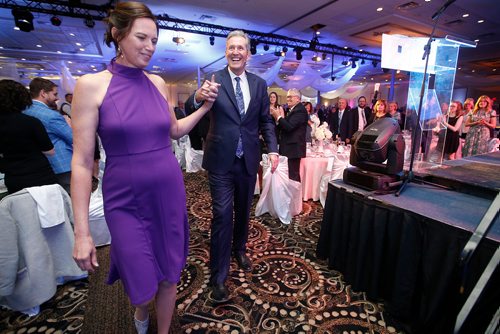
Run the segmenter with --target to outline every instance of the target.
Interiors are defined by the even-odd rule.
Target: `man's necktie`
[[[243,117],[245,113],[245,107],[243,95],[240,84],[241,77],[237,77],[235,78],[236,82],[236,87],[235,94],[238,107],[241,119]],[[236,152],[236,156],[240,159],[243,155],[243,147],[242,143],[241,132],[240,135],[237,146]]]
[[[363,128],[365,127],[367,123],[366,118],[366,116],[363,108],[361,111],[363,123]]]

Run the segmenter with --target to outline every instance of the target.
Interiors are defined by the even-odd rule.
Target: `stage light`
[[[301,60],[302,58],[302,49],[298,48],[295,49],[296,56],[296,60]]]
[[[52,16],[50,19],[50,21],[52,24],[52,25],[56,26],[60,26],[62,22],[60,18],[56,16]]]
[[[19,28],[21,31],[28,32],[34,30],[33,19],[34,18],[32,14],[29,10],[22,8],[15,8],[11,10],[14,17],[15,22],[15,26]]]
[[[361,65],[364,65],[365,63],[365,59],[362,59],[361,61]]]
[[[352,69],[355,69],[357,67],[356,62],[354,59],[351,59],[351,65]]]
[[[316,47],[319,42],[318,38],[315,34],[314,37],[311,39],[309,49],[314,51]]]
[[[209,39],[211,47],[212,46],[215,44],[215,37],[214,36],[210,36]]]
[[[337,76],[331,76],[331,80],[332,82],[335,81],[336,77]]]
[[[91,18],[93,17],[87,16],[84,20],[85,25],[89,28],[93,28],[95,25],[95,21]]]
[[[265,44],[263,48],[265,50],[263,51],[268,51],[270,47],[269,46],[268,44]]]
[[[250,43],[250,52],[253,56],[254,55],[257,53],[257,42],[253,40]]]
[[[319,55],[315,54],[312,58],[312,60],[316,62],[320,62],[321,61],[321,57]]]
[[[341,63],[342,65],[346,66],[350,63],[346,60],[343,60]]]
[[[378,61],[374,60],[372,62],[373,67],[376,68],[378,64]]]
[[[322,60],[326,60],[327,56],[327,54],[326,53],[322,53]]]
[[[175,36],[177,37],[173,37],[172,40],[172,41],[178,45],[180,44],[184,44],[185,43],[185,39],[183,37]]]

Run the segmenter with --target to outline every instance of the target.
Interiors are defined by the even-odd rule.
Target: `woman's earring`
[[[122,52],[120,46],[118,46],[117,51],[118,56],[121,58],[123,58],[124,57]]]

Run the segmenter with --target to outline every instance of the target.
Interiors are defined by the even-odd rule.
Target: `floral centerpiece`
[[[331,139],[333,135],[331,131],[329,130],[328,123],[324,122],[324,123],[318,126],[314,132],[314,138],[321,142],[322,142],[326,139],[329,140]]]

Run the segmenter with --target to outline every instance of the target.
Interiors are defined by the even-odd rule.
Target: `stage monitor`
[[[391,175],[400,173],[403,168],[405,144],[403,137],[400,132],[399,124],[397,120],[390,118],[382,118],[369,125],[365,130],[356,132],[353,137],[350,158],[351,165],[356,166],[364,170],[379,173]]]

